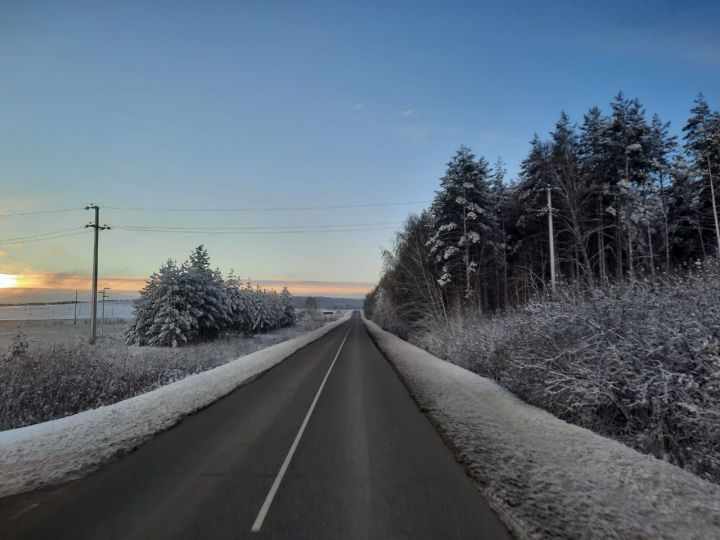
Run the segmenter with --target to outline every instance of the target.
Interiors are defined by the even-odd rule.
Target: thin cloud
[[[402,110],[395,113],[396,116],[409,117],[413,116],[417,113],[415,109],[404,109],[406,110]]]
[[[402,135],[414,141],[420,141],[426,139],[430,133],[430,129],[426,126],[418,125],[408,125],[410,126],[405,126],[399,131]]]
[[[366,104],[363,102],[357,102],[359,103],[352,104],[350,107],[350,109],[355,110],[361,110],[365,108],[366,108]]]

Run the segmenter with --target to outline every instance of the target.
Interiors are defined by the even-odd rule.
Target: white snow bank
[[[56,483],[76,477],[94,468],[112,456],[131,450],[155,434],[176,424],[182,417],[206,406],[232,391],[240,385],[276,365],[301,348],[326,334],[349,318],[352,312],[347,312],[344,317],[306,334],[252,353],[210,370],[196,374],[146,393],[113,404],[59,419],[11,430],[0,432],[0,497],[23,492],[43,485]]]
[[[366,321],[370,334],[397,370],[422,410],[426,412],[467,467],[477,486],[515,535],[521,538],[720,538],[720,487],[653,457],[641,454],[626,446],[565,422],[538,408],[528,405],[491,381],[450,363],[443,361]]]

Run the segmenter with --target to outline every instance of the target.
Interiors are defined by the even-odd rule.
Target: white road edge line
[[[26,513],[30,511],[39,506],[40,505],[35,503],[21,510],[12,516],[11,515],[10,520],[14,520]]]
[[[352,329],[352,325],[343,339],[339,348],[321,383],[321,384],[307,413],[284,461],[251,528],[251,532],[259,532],[285,474],[311,416],[328,378],[330,373],[334,366],[348,336]]]

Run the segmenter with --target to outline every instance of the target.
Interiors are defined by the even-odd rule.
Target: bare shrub
[[[6,360],[11,361],[16,361],[27,357],[29,349],[29,343],[27,335],[22,332],[18,332],[11,341],[6,352]]]
[[[540,298],[523,308],[492,319],[455,319],[414,337],[413,341],[437,355],[497,381],[528,402],[546,409],[566,420],[620,440],[637,449],[673,463],[712,481],[720,482],[720,265],[711,260],[692,272],[655,279],[638,279],[626,284],[587,291],[565,288],[552,298]]]

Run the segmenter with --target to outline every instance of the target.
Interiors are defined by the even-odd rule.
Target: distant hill
[[[339,298],[318,296],[314,296],[319,309],[336,310],[346,310],[361,309],[363,304],[363,299],[347,298]],[[296,308],[305,308],[305,303],[308,296],[292,296]]]

